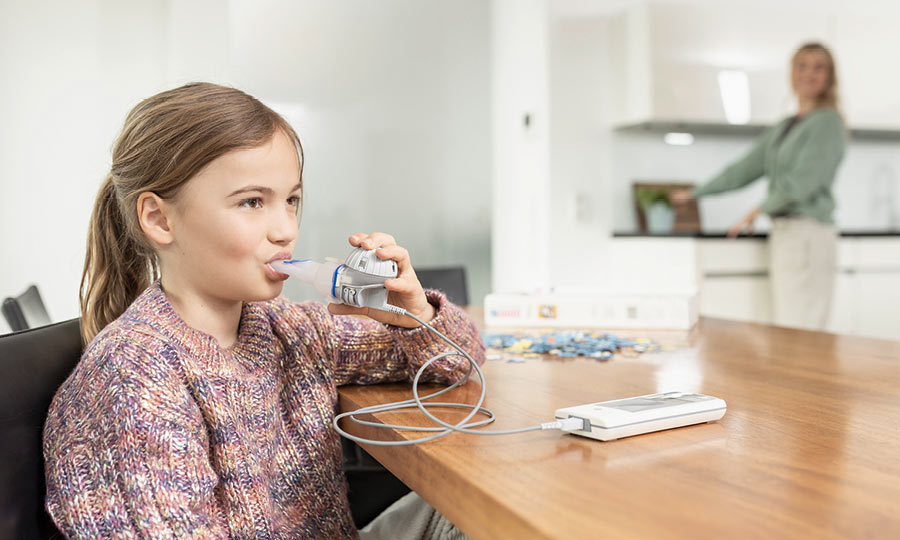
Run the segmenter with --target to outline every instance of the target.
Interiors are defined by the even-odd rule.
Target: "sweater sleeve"
[[[213,496],[218,479],[209,462],[208,444],[199,411],[192,411],[187,404],[192,402],[182,387],[169,384],[129,347],[121,347],[105,354],[138,357],[137,361],[112,366],[111,362],[71,381],[58,393],[45,426],[44,448],[47,485],[47,508],[59,528],[70,539],[116,538],[181,539],[216,539],[229,537]],[[95,390],[84,393],[85,385]]]
[[[333,364],[337,384],[371,384],[383,382],[411,381],[421,366],[438,354],[456,350],[425,327],[403,328],[386,325],[370,319],[350,316],[331,316],[325,309],[324,327],[319,330]],[[463,310],[448,301],[440,292],[428,290],[426,294],[430,303],[435,307],[435,315],[429,324],[459,345],[480,365],[485,361],[484,347],[479,330]],[[461,355],[455,354],[436,361],[423,374],[422,381],[448,384],[460,380],[470,369],[468,360]]]
[[[775,214],[785,210],[793,204],[806,202],[823,189],[829,189],[834,180],[837,168],[843,157],[846,143],[842,121],[839,115],[832,111],[825,111],[807,120],[813,124],[809,126],[809,135],[807,139],[785,163],[779,167],[768,196],[760,206],[760,210],[768,214]]]
[[[742,157],[724,169],[717,175],[704,184],[694,189],[692,194],[697,198],[705,196],[734,190],[742,187],[761,177],[765,171],[765,163],[766,149],[773,134],[778,132],[778,127],[783,125],[779,123],[777,127],[767,129],[755,142],[749,151]]]

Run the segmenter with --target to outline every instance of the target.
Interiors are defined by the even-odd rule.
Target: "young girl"
[[[164,92],[141,102],[130,113],[114,150],[111,171],[100,189],[92,215],[81,291],[82,329],[86,349],[80,362],[54,398],[44,430],[48,510],[59,528],[69,538],[358,538],[348,507],[339,438],[333,429],[338,385],[407,380],[431,357],[449,347],[411,319],[385,312],[314,303],[292,303],[279,296],[286,275],[274,271],[269,262],[290,258],[296,241],[302,190],[303,153],[297,135],[281,117],[254,98],[235,89],[199,82]],[[484,355],[479,333],[469,318],[439,293],[422,291],[406,251],[387,234],[351,235],[349,244],[377,250],[378,257],[397,261],[399,276],[385,282],[391,301],[446,333],[481,363]],[[452,356],[435,363],[427,372],[429,380],[446,384],[460,379],[469,368],[464,358]],[[352,313],[369,315],[370,319],[343,316]]]

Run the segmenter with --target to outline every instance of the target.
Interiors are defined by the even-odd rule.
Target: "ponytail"
[[[140,240],[134,237],[122,211],[111,173],[105,179],[96,198],[90,222],[84,266],[79,295],[81,310],[81,332],[84,345],[88,344],[103,328],[122,314],[132,302],[158,276],[158,268],[155,256]]]

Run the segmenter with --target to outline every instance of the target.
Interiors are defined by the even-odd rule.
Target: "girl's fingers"
[[[358,233],[351,235],[348,240],[351,245],[358,248],[362,240],[365,236],[367,236],[362,233]]]
[[[397,278],[393,279],[387,279],[384,283],[385,288],[390,291],[403,294],[406,293],[416,293],[423,288],[417,279],[413,280],[406,278]]]
[[[405,248],[397,245],[394,237],[385,233],[375,232],[373,233],[356,233],[349,236],[348,241],[352,246],[369,250],[375,249],[377,257],[382,260],[392,260],[397,263],[398,273],[397,278],[387,279],[384,283],[385,289],[389,290],[388,303],[406,309],[411,313],[429,320],[434,316],[434,309],[429,303],[411,265],[409,254]],[[389,312],[370,308],[360,308],[339,304],[328,304],[328,312],[337,315],[364,315],[384,323],[412,327],[417,326],[412,319]]]
[[[383,260],[393,260],[398,263],[398,267],[401,274],[410,266],[410,260],[408,251],[400,246],[394,245],[392,246],[384,247],[380,248],[376,251],[376,255]]]
[[[361,247],[365,249],[372,249],[396,245],[396,242],[393,236],[385,233],[376,232],[371,234],[361,233],[357,233],[350,236],[349,241],[354,247]]]

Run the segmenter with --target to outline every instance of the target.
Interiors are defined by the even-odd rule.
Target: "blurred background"
[[[384,230],[410,250],[415,267],[465,265],[471,303],[480,304],[487,292],[635,285],[651,290],[674,272],[690,273],[662,244],[642,249],[642,256],[616,248],[616,240],[639,230],[632,190],[635,182],[700,183],[747,150],[756,135],[793,109],[788,78],[790,54],[804,41],[821,40],[835,51],[843,109],[852,140],[836,183],[839,228],[875,234],[884,242],[899,242],[900,94],[891,52],[900,50],[900,3],[871,0],[723,0],[339,0],[143,0],[0,0],[0,229],[2,294],[10,295],[37,283],[54,321],[78,316],[77,298],[88,219],[97,188],[109,166],[110,150],[128,110],[142,98],[189,81],[206,80],[242,88],[281,112],[297,129],[306,150],[305,204],[296,256],[305,258],[344,257],[349,250],[345,237],[354,232]],[[720,233],[763,198],[765,181],[742,191],[700,201],[700,232]],[[841,283],[846,297],[859,296],[859,290],[900,290],[900,267],[885,263],[877,284]],[[765,321],[765,309],[730,310],[705,305],[706,313]],[[855,333],[885,333],[854,318],[833,328]],[[761,276],[751,273],[749,285],[728,281],[728,292],[746,285],[746,295],[757,295]],[[289,282],[285,293],[295,299],[318,298],[313,291]],[[730,96],[723,87],[722,71],[739,84]],[[873,247],[878,252],[897,250],[894,243]]]
[[[0,208],[4,265],[0,281],[10,293],[36,281],[54,318],[77,315],[77,290],[91,204],[110,161],[110,150],[128,110],[146,96],[190,81],[205,80],[234,86],[256,96],[285,116],[297,130],[305,149],[305,203],[296,255],[302,258],[345,257],[350,248],[346,237],[355,232],[388,231],[410,250],[415,265],[430,266],[466,262],[473,296],[483,296],[488,289],[490,241],[490,4],[483,1],[321,1],[107,0],[19,2],[4,0],[0,20],[0,64],[2,71],[0,170],[4,195]],[[288,282],[289,296],[318,298],[303,285]]]

